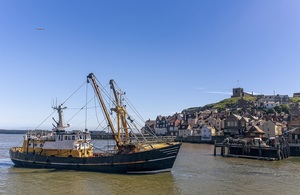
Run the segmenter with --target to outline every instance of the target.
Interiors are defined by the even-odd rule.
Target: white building
[[[213,135],[214,137],[216,133],[215,128],[210,126],[204,125],[201,130],[201,140],[211,140]]]
[[[273,108],[280,105],[279,102],[264,102],[264,106],[262,106],[268,109]]]

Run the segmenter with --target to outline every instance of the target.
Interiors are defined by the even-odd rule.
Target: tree
[[[275,106],[274,109],[277,113],[281,113],[282,111],[282,107],[280,106]]]
[[[280,105],[282,112],[283,112],[287,114],[291,113],[290,112],[290,106],[286,104],[282,104]]]
[[[268,114],[274,114],[275,112],[274,108],[269,108],[268,110],[267,108],[266,114],[270,115]]]

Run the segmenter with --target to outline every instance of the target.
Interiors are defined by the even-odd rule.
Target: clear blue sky
[[[103,84],[113,78],[127,93],[129,98],[145,119],[154,119],[158,115],[170,115],[186,108],[200,106],[229,98],[233,87],[243,87],[245,91],[270,95],[274,93],[292,96],[294,92],[300,92],[300,0],[253,0],[249,1],[231,0],[189,0],[185,1],[169,0],[108,0],[82,1],[70,0],[26,1],[0,0],[0,7],[0,109],[0,128],[16,129],[21,128],[34,128],[52,112],[51,105],[56,98],[62,101],[66,98],[83,82],[88,73],[93,72]],[[51,128],[51,124],[45,124],[46,128]],[[45,28],[45,30],[36,30],[36,28]]]

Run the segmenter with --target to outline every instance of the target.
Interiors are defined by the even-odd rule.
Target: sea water
[[[159,195],[170,195],[225,194],[260,194],[265,195],[270,194],[300,194],[300,157],[291,157],[287,159],[279,161],[265,161],[234,158],[227,158],[219,156],[213,156],[213,145],[183,143],[173,168],[171,172],[157,174],[143,175],[108,174],[93,172],[69,171],[65,170],[20,168],[14,167],[9,157],[9,148],[22,145],[22,135],[10,134],[0,134],[0,194],[96,194],[109,195],[120,194],[124,195],[128,194]],[[94,145],[100,148],[106,144],[107,140],[99,140],[94,142]]]

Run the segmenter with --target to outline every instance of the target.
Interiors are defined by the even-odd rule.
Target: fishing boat
[[[92,72],[87,77],[86,81],[87,85],[91,85],[97,101],[102,109],[102,112],[110,130],[115,144],[113,148],[107,151],[100,151],[95,149],[91,137],[91,132],[86,128],[82,130],[66,130],[71,126],[64,123],[64,112],[65,108],[64,103],[57,106],[53,106],[54,111],[58,113],[58,120],[54,119],[53,129],[49,131],[39,130],[32,130],[25,134],[22,146],[10,148],[9,152],[12,162],[18,167],[41,168],[67,169],[83,171],[90,171],[110,173],[154,173],[170,171],[175,161],[181,145],[181,143],[173,140],[169,141],[158,139],[151,140],[145,139],[137,139],[137,131],[141,132],[134,123],[134,119],[129,115],[123,97],[125,93],[117,89],[114,80],[110,80],[109,84],[113,95],[110,99],[112,102],[110,111],[103,97],[104,92],[100,89],[98,80]],[[111,117],[114,113],[115,118]]]

